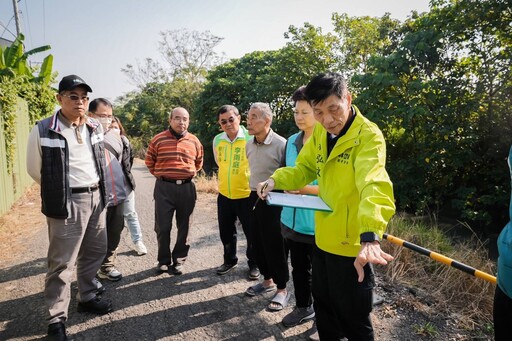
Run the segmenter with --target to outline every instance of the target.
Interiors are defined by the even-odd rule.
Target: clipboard
[[[271,192],[267,194],[266,201],[268,205],[289,207],[305,209],[321,211],[332,212],[332,210],[319,196],[290,194],[275,192]]]

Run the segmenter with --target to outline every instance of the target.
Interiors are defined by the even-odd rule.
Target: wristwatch
[[[378,241],[380,244],[380,239],[378,235],[376,233],[372,232],[365,232],[360,235],[360,243],[366,242],[370,243],[376,241]]]

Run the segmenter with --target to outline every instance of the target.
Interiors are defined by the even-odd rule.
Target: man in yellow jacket
[[[345,337],[351,340],[374,340],[374,335],[370,315],[372,308],[373,289],[375,285],[372,264],[386,264],[394,258],[380,249],[380,241],[389,220],[395,212],[392,184],[385,169],[386,149],[384,138],[378,127],[362,115],[352,103],[344,77],[337,73],[317,74],[306,87],[306,96],[313,108],[315,117],[318,122],[312,136],[306,143],[298,156],[295,167],[280,168],[266,181],[257,185],[257,192],[263,200],[272,189],[293,190],[302,187],[317,178],[319,185],[319,196],[332,208],[332,212],[315,212],[315,249],[313,261],[313,297],[319,335],[321,340],[337,340]]]
[[[223,264],[216,269],[217,275],[224,275],[236,267],[238,262],[237,251],[237,231],[235,223],[238,217],[247,240],[246,254],[249,268],[247,277],[251,280],[257,280],[260,276],[260,272],[256,264],[255,254],[253,246],[252,233],[252,223],[250,219],[250,201],[249,196],[251,192],[249,185],[250,170],[248,160],[246,156],[246,143],[251,138],[246,129],[239,124],[241,119],[238,109],[231,105],[223,105],[217,110],[218,122],[223,132],[215,136],[213,140],[213,151],[216,162],[219,168],[218,175],[219,194],[217,200],[217,206],[219,230],[224,252],[223,257]]]

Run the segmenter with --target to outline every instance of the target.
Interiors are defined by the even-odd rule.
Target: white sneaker
[[[142,240],[140,240],[135,243],[134,244],[133,248],[137,253],[139,256],[146,255],[147,253],[147,249]]]

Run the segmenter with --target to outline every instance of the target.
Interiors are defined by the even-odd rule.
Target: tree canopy
[[[506,219],[510,180],[505,161],[511,143],[512,119],[510,112],[512,91],[512,11],[507,0],[432,0],[429,13],[413,13],[403,22],[391,18],[389,14],[379,17],[350,17],[346,14],[332,13],[333,33],[323,33],[321,28],[306,23],[301,27],[290,26],[285,34],[286,45],[276,51],[256,51],[222,63],[214,49],[222,38],[207,33],[194,35],[182,32],[162,33],[161,51],[171,67],[162,72],[159,64],[148,61],[141,71],[143,83],[139,90],[120,102],[119,111],[128,120],[129,134],[141,138],[141,146],[145,146],[154,133],[166,126],[166,113],[174,106],[183,105],[192,113],[191,131],[198,135],[205,147],[207,171],[213,168],[211,145],[212,137],[220,131],[216,119],[217,108],[224,104],[233,104],[244,114],[253,102],[268,102],[275,114],[273,127],[278,133],[286,137],[296,130],[293,120],[290,96],[296,88],[307,83],[314,74],[327,71],[341,72],[347,76],[354,100],[361,112],[379,125],[387,139],[388,169],[393,181],[398,208],[415,213],[430,213],[446,215],[483,227],[486,231],[499,230]],[[177,46],[189,46],[183,49],[171,48]]]

